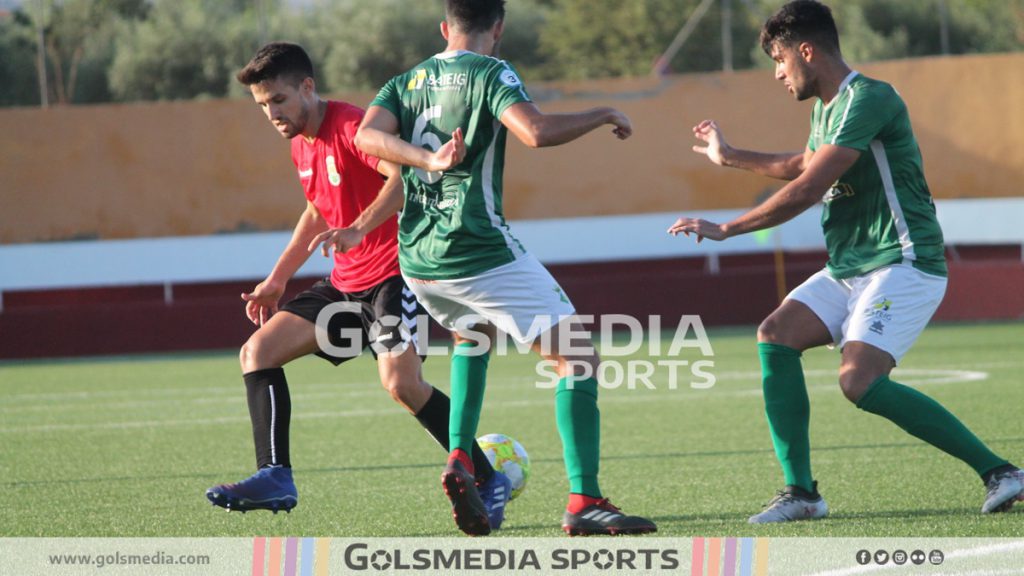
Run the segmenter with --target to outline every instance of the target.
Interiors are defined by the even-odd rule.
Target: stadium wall
[[[64,240],[186,236],[245,231],[283,230],[292,227],[304,204],[285,141],[280,138],[252,102],[239,100],[179,102],[0,110],[0,240],[0,244]],[[808,132],[810,103],[796,104],[767,69],[738,72],[677,76],[665,78],[534,85],[531,92],[545,110],[555,112],[600,105],[620,106],[635,121],[636,135],[627,142],[616,142],[601,130],[567,147],[536,151],[510,141],[506,178],[506,211],[512,220],[558,218],[750,207],[758,197],[778,187],[778,182],[737,171],[720,170],[690,151],[692,126],[704,118],[717,118],[733,145],[763,149],[803,150]],[[863,73],[892,82],[906,99],[924,154],[930,184],[936,199],[1019,196],[1024,169],[1024,53],[901,60],[857,66]],[[371,93],[341,95],[356,104],[366,105]]]

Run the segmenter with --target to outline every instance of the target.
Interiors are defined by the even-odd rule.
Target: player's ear
[[[493,29],[494,37],[496,44],[500,40],[503,34],[504,26],[504,19],[497,21]]]
[[[440,24],[440,28],[442,36],[447,41],[449,37],[450,32],[448,24],[446,20],[442,20]]]
[[[797,47],[797,52],[804,61],[808,62],[812,61],[815,55],[815,49],[813,45],[807,42],[801,42]]]
[[[300,84],[300,89],[302,93],[307,95],[311,94],[315,92],[315,81],[312,77],[308,77],[304,78]]]

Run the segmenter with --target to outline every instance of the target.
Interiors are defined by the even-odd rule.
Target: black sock
[[[270,368],[250,372],[243,375],[247,390],[247,398],[253,434],[258,469],[270,466],[291,467],[289,452],[289,431],[291,407],[290,397],[283,368]]]
[[[983,482],[987,485],[990,480],[996,475],[1002,473],[1015,471],[1017,467],[1011,464],[1005,464],[992,469],[982,474],[982,478]]]
[[[447,451],[449,450],[449,426],[450,398],[438,389],[434,388],[431,396],[421,409],[415,416],[420,423],[437,442]],[[474,441],[472,451],[472,458],[475,470],[475,476],[478,482],[485,482],[490,479],[494,472],[493,468],[478,444]]]

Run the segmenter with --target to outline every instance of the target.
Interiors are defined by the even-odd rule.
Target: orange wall
[[[251,101],[203,101],[0,111],[0,244],[87,237],[112,238],[209,234],[222,231],[290,229],[304,205],[287,147]],[[679,76],[664,80],[644,79],[532,86],[532,93],[546,112],[561,112],[601,105],[620,106],[634,121],[636,133],[628,142],[618,142],[604,128],[566,147],[532,151],[510,140],[506,177],[506,210],[512,219],[565,217],[751,206],[757,196],[778,183],[740,172],[717,168],[690,151],[692,125],[704,118],[717,118],[731,144],[763,150],[802,150],[807,138],[810,103],[795,103],[767,69],[734,73]],[[933,193],[940,198],[1018,196],[1024,171],[1024,54],[905,60],[857,66],[864,73],[893,83],[908,103]],[[373,95],[365,93],[341,96],[363,106]]]

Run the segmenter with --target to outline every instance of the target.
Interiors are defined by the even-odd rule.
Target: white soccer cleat
[[[809,493],[799,487],[787,485],[784,490],[778,492],[774,498],[767,504],[762,512],[749,518],[748,522],[752,524],[784,522],[823,518],[829,513],[827,504],[817,490],[816,480],[813,484],[813,492]]]
[[[1016,501],[1024,501],[1024,471],[1018,469],[994,475],[986,485],[987,491],[986,499],[981,509],[983,514],[1008,511]]]

